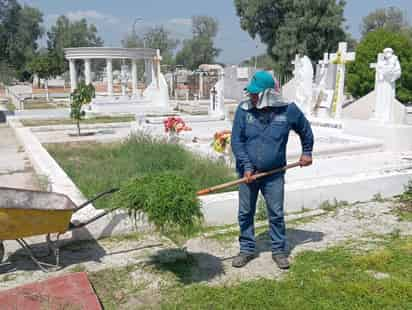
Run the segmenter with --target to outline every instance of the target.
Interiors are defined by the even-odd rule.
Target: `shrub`
[[[79,137],[80,135],[80,122],[85,115],[83,108],[83,106],[91,102],[95,95],[95,87],[91,84],[87,85],[82,81],[71,95],[71,101],[70,108],[71,106],[70,117],[76,121],[78,132]]]
[[[412,178],[404,188],[404,192],[399,196],[399,202],[403,203],[410,204],[412,205]]]
[[[162,233],[169,232],[173,233],[177,232],[187,236],[194,230],[201,221],[202,217],[199,200],[196,195],[196,190],[192,183],[188,179],[169,172],[151,174],[134,178],[124,184],[114,198],[115,205],[128,210],[131,215],[135,218],[140,213],[144,213],[147,217],[150,223],[154,224]]]

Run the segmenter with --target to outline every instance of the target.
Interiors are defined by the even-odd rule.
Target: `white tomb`
[[[95,98],[90,106],[90,112],[102,114],[110,113],[141,113],[146,110],[149,113],[158,112],[162,114],[169,112],[169,95],[168,86],[163,75],[161,74],[160,67],[161,58],[159,50],[147,48],[118,48],[96,47],[89,47],[85,48],[71,48],[65,49],[65,57],[69,60],[71,87],[72,91],[76,89],[78,80],[77,77],[76,62],[83,59],[85,66],[85,79],[86,83],[92,83],[91,62],[94,59],[106,59],[106,70],[107,92]],[[121,95],[115,95],[113,84],[115,73],[113,70],[113,59],[127,60],[131,60],[131,74],[127,65],[123,65],[120,72],[117,76],[121,85]],[[137,61],[142,59],[145,63],[145,76],[148,86],[143,94],[143,99],[138,92]],[[128,84],[131,79],[132,85],[132,95],[128,96]]]

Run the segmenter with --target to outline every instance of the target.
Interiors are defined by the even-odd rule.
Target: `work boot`
[[[256,257],[256,255],[255,254],[241,253],[233,259],[232,263],[232,267],[239,268],[243,267],[250,261]]]
[[[274,261],[280,269],[289,269],[289,265],[288,256],[285,254],[272,254],[272,257]]]

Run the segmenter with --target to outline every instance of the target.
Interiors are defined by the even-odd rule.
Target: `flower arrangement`
[[[214,136],[214,139],[212,143],[212,146],[215,151],[219,153],[223,153],[227,152],[231,142],[231,131],[227,130],[223,130],[225,131],[216,132]]]
[[[191,128],[185,124],[185,123],[182,118],[178,117],[168,117],[168,118],[164,120],[164,124],[165,132],[168,133],[174,133],[178,134],[182,131],[191,131]]]

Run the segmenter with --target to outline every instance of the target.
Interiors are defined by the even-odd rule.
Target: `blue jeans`
[[[269,225],[270,226],[269,233],[271,240],[271,249],[273,254],[287,253],[288,250],[287,245],[283,206],[284,202],[284,174],[267,177],[249,184],[241,184],[239,190],[239,209],[238,218],[240,229],[240,235],[239,239],[240,245],[240,252],[249,254],[256,252],[256,245],[254,223],[254,218],[256,210],[256,205],[259,191],[261,191],[264,197],[267,206]]]

